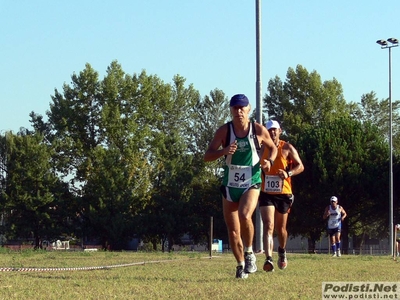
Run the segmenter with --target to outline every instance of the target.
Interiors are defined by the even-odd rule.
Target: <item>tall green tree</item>
[[[354,117],[363,122],[367,122],[368,121],[377,126],[379,131],[380,131],[381,135],[385,136],[388,141],[389,139],[389,117],[390,113],[389,106],[389,99],[380,100],[376,97],[376,93],[372,91],[372,92],[362,95],[360,103],[358,103],[358,107],[354,109],[352,113]],[[393,148],[398,156],[400,153],[400,101],[392,101],[392,124],[393,144]]]
[[[361,123],[360,121],[349,118],[342,118],[327,122],[321,122],[318,127],[311,127],[303,131],[296,145],[305,167],[301,180],[295,180],[295,189],[297,196],[289,221],[290,234],[306,236],[309,240],[309,251],[315,250],[315,243],[324,231],[326,225],[322,218],[322,214],[332,195],[338,196],[340,205],[344,207],[348,214],[343,230],[343,247],[346,252],[348,243],[348,234],[359,235],[366,232],[377,237],[385,237],[385,230],[388,220],[384,203],[387,203],[387,189],[382,189],[388,182],[387,163],[388,148],[377,127],[368,122]]]
[[[51,163],[51,159],[53,152],[52,146],[43,142],[43,135],[36,133],[32,134],[26,131],[20,131],[17,136],[9,132],[6,136],[6,158],[5,171],[6,175],[5,184],[5,191],[3,188],[4,209],[7,220],[7,233],[12,238],[22,237],[27,238],[33,238],[35,247],[39,247],[41,239],[53,237],[57,234],[61,234],[64,227],[63,222],[67,222],[63,203],[64,197],[68,194],[65,189],[65,185],[59,180]]]
[[[184,78],[178,75],[173,78],[173,84],[166,88],[163,94],[155,94],[159,101],[154,102],[154,108],[151,141],[152,149],[149,153],[149,157],[155,168],[152,174],[153,182],[151,206],[147,207],[147,216],[151,211],[152,217],[147,218],[147,228],[155,228],[149,222],[154,223],[153,216],[157,215],[158,232],[152,232],[164,241],[168,241],[169,251],[175,241],[189,231],[187,219],[185,212],[191,196],[191,182],[194,176],[193,163],[193,154],[190,150],[192,141],[190,133],[192,129],[195,106],[200,98],[198,91],[191,85],[186,87]]]
[[[127,154],[116,147],[111,147],[107,149],[98,146],[94,151],[93,169],[89,175],[87,184],[83,188],[82,206],[84,207],[82,214],[86,221],[89,221],[90,228],[82,227],[82,234],[90,232],[94,235],[98,234],[100,235],[103,246],[115,250],[125,249],[134,232],[133,218],[142,208],[143,201],[139,198],[142,180],[135,175],[136,169],[141,162],[138,157],[132,157],[127,161]]]
[[[285,83],[277,76],[268,82],[268,92],[263,99],[264,112],[268,114],[269,118],[278,120],[282,125],[291,142],[295,143],[300,133],[308,127],[317,126],[324,121],[330,121],[350,113],[350,107],[345,100],[341,84],[334,78],[331,80],[322,81],[320,75],[315,71],[310,72],[301,65],[297,65],[296,69],[288,68]]]
[[[200,99],[198,91],[191,85],[185,87],[185,79],[178,75],[173,78],[172,84],[165,83],[156,76],[146,74],[145,70],[139,74],[127,75],[116,61],[111,63],[103,80],[99,80],[97,72],[88,64],[82,72],[73,75],[71,85],[64,84],[62,93],[55,91],[48,115],[49,122],[44,122],[42,117],[32,113],[32,122],[35,128],[45,133],[47,139],[59,145],[58,152],[59,172],[70,178],[70,186],[79,198],[78,213],[82,233],[91,234],[102,232],[101,237],[103,246],[110,245],[112,249],[120,248],[135,233],[140,233],[152,241],[156,239],[169,240],[169,245],[189,230],[184,213],[181,221],[175,217],[179,212],[188,211],[187,207],[192,191],[191,182],[197,171],[192,166],[198,152],[194,131],[195,108]]]
[[[362,186],[364,182],[358,183],[345,179],[347,176],[354,179],[358,170],[369,169],[361,158],[360,147],[355,148],[354,143],[350,140],[350,136],[356,136],[364,130],[366,134],[371,126],[365,108],[367,104],[374,101],[363,102],[361,107],[355,103],[347,103],[344,98],[341,84],[335,78],[323,82],[317,71],[309,72],[299,64],[295,69],[289,68],[284,83],[278,76],[268,82],[268,93],[264,98],[264,107],[270,118],[279,120],[283,126],[284,138],[294,144],[298,150],[305,165],[305,172],[292,180],[298,200],[295,204],[304,201],[308,205],[318,206],[315,210],[311,210],[312,217],[293,214],[293,219],[288,219],[295,224],[293,233],[308,236],[311,250],[320,236],[322,227],[321,210],[325,207],[319,199],[328,199],[329,194],[338,194],[347,198],[357,189],[345,190],[351,181],[353,185]],[[362,123],[354,124],[349,121],[342,121],[356,115]],[[356,164],[349,169],[348,157],[355,157]],[[331,151],[332,144],[328,141],[333,141],[340,151]],[[380,136],[376,131],[377,144],[381,143]],[[358,211],[357,208],[349,213],[350,216]],[[370,153],[372,149],[364,149],[365,153]],[[370,143],[366,143],[363,147],[369,147]],[[382,157],[381,152],[377,157]],[[377,166],[383,167],[378,162]]]
[[[147,140],[150,130],[148,120],[152,115],[149,105],[151,98],[149,93],[153,88],[144,71],[140,76],[132,76],[125,74],[118,62],[112,62],[103,81],[99,80],[97,73],[88,63],[82,73],[72,75],[72,84],[64,84],[62,93],[56,89],[47,115],[49,120],[44,123],[42,117],[31,113],[34,128],[45,133],[47,139],[58,145],[57,158],[59,171],[69,182],[70,188],[79,198],[77,214],[86,233],[93,233],[98,236],[100,231],[108,226],[107,236],[101,235],[103,246],[109,245],[114,249],[122,247],[120,241],[126,241],[128,229],[116,229],[122,223],[128,228],[133,225],[125,220],[129,211],[131,220],[149,198],[145,194],[150,188],[149,169],[150,164],[146,152],[150,147]],[[107,173],[110,177],[103,176]]]
[[[230,119],[230,112],[228,99],[222,91],[217,88],[211,91],[209,96],[206,96],[197,104],[196,109],[197,114],[194,120],[193,133],[195,142],[191,144],[191,152],[194,153],[194,168],[196,171],[196,175],[192,182],[192,187],[193,191],[190,204],[191,218],[189,223],[191,235],[195,242],[208,242],[210,233],[210,217],[213,217],[213,222],[214,226],[213,230],[215,238],[227,240],[227,233],[225,224],[223,218],[221,196],[219,189],[222,179],[222,171],[223,161],[222,159],[212,162],[205,163],[203,157],[214,135],[216,130]]]
[[[381,136],[385,137],[389,150],[390,118],[390,110],[389,99],[379,100],[376,96],[375,92],[372,92],[362,95],[360,103],[352,110],[352,114],[354,117],[362,122],[370,122],[376,126]],[[399,189],[400,185],[400,167],[399,163],[400,159],[400,101],[398,100],[392,102],[392,132],[393,154],[393,209],[394,221],[397,225],[400,221],[399,215],[400,211],[400,193]]]

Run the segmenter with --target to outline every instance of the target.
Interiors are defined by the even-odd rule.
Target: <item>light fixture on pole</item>
[[[396,252],[394,249],[394,238],[393,234],[394,230],[393,215],[393,155],[392,126],[393,128],[392,119],[392,107],[391,84],[391,48],[397,47],[399,43],[397,38],[390,38],[387,40],[378,40],[377,43],[381,45],[381,49],[389,49],[389,148],[390,152],[389,167],[389,194],[390,198],[389,213],[389,243],[391,250],[391,256],[395,256]]]

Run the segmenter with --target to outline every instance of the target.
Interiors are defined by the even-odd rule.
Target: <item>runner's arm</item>
[[[347,217],[347,213],[346,212],[341,205],[341,215],[342,213],[341,221],[342,221]]]
[[[222,147],[225,143],[226,133],[227,135],[228,126],[229,125],[225,124],[218,129],[215,134],[212,141],[211,141],[207,150],[205,153],[204,157],[204,161],[208,162],[209,161],[213,161],[225,155],[232,154],[236,151],[237,146],[236,145],[236,141],[224,148]]]
[[[329,216],[329,207],[328,205],[325,209],[325,211],[323,215],[323,219],[327,219]]]
[[[288,175],[292,176],[297,175],[303,172],[304,170],[304,166],[298,153],[298,152],[294,146],[289,143],[288,142],[289,150],[289,157],[293,164],[291,169],[286,171]]]
[[[261,140],[260,162],[261,166],[264,171],[264,172],[268,172],[276,158],[277,154],[278,153],[277,148],[270,136],[268,130],[263,126],[257,123],[255,123],[256,127],[256,131],[258,136]],[[267,158],[264,151],[268,151],[269,155]]]

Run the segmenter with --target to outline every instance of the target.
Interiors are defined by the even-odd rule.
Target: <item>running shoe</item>
[[[264,263],[263,268],[264,271],[269,272],[273,272],[274,270],[274,266],[273,262],[272,257],[268,256]]]
[[[341,252],[339,248],[337,251],[337,257],[340,257],[341,256]]]
[[[245,252],[245,264],[244,271],[247,273],[253,273],[257,271],[256,258],[253,252]]]
[[[236,269],[236,278],[244,279],[248,277],[248,275],[245,271],[244,273],[244,269],[243,266],[237,266]]]
[[[279,247],[278,250],[278,267],[283,270],[284,269],[287,267],[287,261],[286,254],[286,250]]]

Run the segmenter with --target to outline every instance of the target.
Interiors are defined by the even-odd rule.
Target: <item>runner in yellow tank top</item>
[[[264,247],[266,258],[263,269],[268,272],[274,270],[272,255],[273,251],[273,233],[275,228],[277,233],[279,245],[278,250],[278,267],[284,270],[287,266],[286,250],[287,234],[286,225],[289,211],[294,199],[291,183],[291,177],[299,174],[304,171],[304,167],[296,149],[290,143],[280,140],[280,135],[282,131],[277,121],[268,121],[266,126],[270,135],[278,149],[278,155],[272,167],[268,170],[263,170],[261,192],[259,198],[260,213],[263,221],[264,243]],[[263,156],[260,161],[266,160],[264,156],[269,154],[264,152]]]

